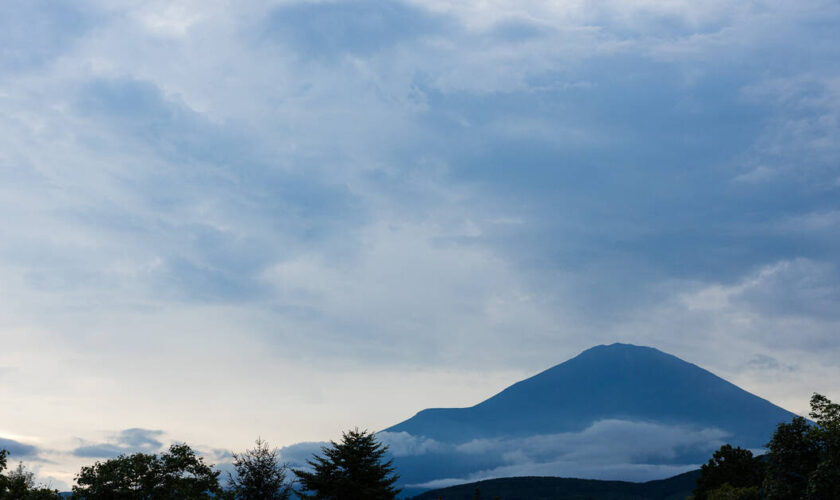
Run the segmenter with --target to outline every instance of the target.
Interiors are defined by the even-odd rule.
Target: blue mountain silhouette
[[[567,361],[511,386],[487,400],[469,408],[434,408],[421,411],[411,418],[384,430],[388,432],[403,432],[444,442],[461,443],[480,438],[515,437],[581,431],[598,420],[615,419],[721,429],[732,435],[730,443],[751,448],[764,447],[779,422],[790,421],[794,414],[742,389],[700,367],[653,348],[617,343],[596,346]]]

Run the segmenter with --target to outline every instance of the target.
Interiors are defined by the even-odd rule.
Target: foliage
[[[8,488],[8,479],[1,473],[6,469],[8,452],[4,449],[0,449],[0,498],[4,498],[4,492],[6,492]]]
[[[738,447],[734,448],[727,443],[714,453],[708,463],[701,466],[701,474],[697,481],[697,485],[694,494],[696,500],[707,500],[712,498],[711,492],[727,485],[729,489],[757,488],[761,485],[762,477],[762,468],[760,464],[753,456],[752,452]]]
[[[819,394],[814,394],[811,399],[811,417],[815,422],[812,426],[804,419],[798,416],[790,423],[780,424],[769,444],[767,472],[763,485],[766,497],[770,500],[797,500],[801,499],[816,500],[840,498],[840,406]]]
[[[130,455],[125,455],[89,466],[83,467],[76,478],[77,485],[73,487],[74,498],[89,500],[132,500],[136,499],[151,500],[165,500],[174,499],[192,500],[216,498],[222,493],[218,480],[219,472],[213,470],[212,466],[208,465],[186,444],[175,444],[170,447],[168,452],[160,455],[137,453]]]
[[[374,434],[356,429],[343,434],[341,443],[331,442],[331,446],[322,447],[323,456],[316,456],[306,462],[313,468],[312,472],[297,469],[293,471],[300,481],[302,488],[300,494],[303,498],[331,500],[393,500],[400,491],[393,487],[398,478],[394,471],[391,460],[384,461],[388,447],[377,441]]]
[[[709,500],[760,500],[761,498],[759,486],[741,487],[735,487],[725,482],[724,484],[715,489],[709,491],[706,497]]]
[[[820,461],[816,468],[809,474],[808,489],[809,497],[815,499],[840,499],[840,404],[833,403],[824,396],[815,393],[811,400],[811,416],[816,424],[811,430],[811,436],[816,441],[820,454]]]
[[[789,423],[780,423],[771,440],[767,445],[769,451],[767,461],[767,471],[763,484],[765,494],[769,499],[788,500],[803,498],[808,484],[808,477],[811,471],[815,470],[820,460],[820,453],[819,446],[813,438],[811,427],[803,417],[796,417]]]
[[[285,500],[290,498],[291,490],[286,481],[288,467],[279,461],[278,449],[270,449],[265,441],[257,438],[255,448],[247,450],[243,453],[233,455],[234,459],[233,465],[236,471],[236,476],[229,474],[230,497],[237,500]]]
[[[34,473],[30,471],[20,461],[16,468],[5,475],[3,473],[7,466],[8,451],[4,450],[0,450],[0,500],[52,500],[60,498],[59,492],[42,486],[38,486],[35,481]]]

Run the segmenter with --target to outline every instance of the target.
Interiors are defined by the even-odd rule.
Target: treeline
[[[208,464],[186,444],[175,444],[162,454],[134,453],[82,467],[73,486],[72,498],[82,500],[196,500],[213,499],[236,500],[288,500],[294,494],[302,498],[332,500],[392,500],[400,492],[394,486],[398,478],[390,460],[386,460],[387,447],[377,441],[374,434],[359,429],[344,433],[340,442],[332,442],[307,461],[309,469],[292,469],[281,460],[277,449],[258,439],[254,448],[233,455],[232,472],[223,480],[215,466]],[[692,500],[840,500],[840,405],[819,394],[814,394],[811,400],[811,423],[801,417],[779,424],[767,446],[769,452],[756,458],[751,451],[728,445],[723,445],[701,469]],[[34,475],[21,464],[7,473],[8,453],[0,449],[0,500],[51,500],[62,498],[58,491],[35,483]],[[473,498],[481,498],[481,492],[476,488]]]
[[[52,500],[58,497],[58,492],[49,488],[36,485],[33,472],[27,470],[21,462],[18,463],[17,467],[6,474],[4,474],[8,464],[8,454],[7,450],[0,449],[0,499]]]
[[[819,394],[814,394],[810,400],[812,424],[801,417],[796,417],[789,423],[780,423],[767,446],[767,454],[755,457],[751,451],[726,445],[717,450],[708,463],[702,466],[693,498],[699,500],[840,500],[840,405]]]
[[[233,456],[233,472],[223,479],[215,466],[207,463],[187,444],[173,444],[168,451],[160,454],[134,453],[84,466],[76,476],[71,498],[81,500],[288,500],[294,494],[301,498],[318,499],[358,499],[393,500],[400,491],[393,486],[397,478],[390,460],[386,460],[387,447],[377,441],[374,434],[356,429],[343,434],[340,443],[332,442],[307,462],[312,470],[292,469],[282,461],[277,449],[258,439],[255,447]],[[35,483],[33,474],[21,464],[6,474],[8,453],[3,449],[0,453],[0,500],[56,500],[63,497],[58,491]]]

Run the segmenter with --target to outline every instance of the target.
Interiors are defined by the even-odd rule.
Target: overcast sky
[[[624,342],[654,346],[710,370],[763,397],[802,414],[813,390],[840,400],[840,4],[835,1],[652,1],[436,0],[400,2],[154,1],[143,2],[14,0],[0,3],[0,442],[60,486],[68,485],[80,464],[124,450],[152,450],[183,439],[203,450],[245,449],[258,435],[277,445],[333,438],[352,426],[381,430],[429,406],[469,406],[516,381],[601,343]]]

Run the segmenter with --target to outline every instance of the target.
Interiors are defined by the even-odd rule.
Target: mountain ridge
[[[473,439],[507,437],[580,431],[598,420],[613,419],[718,428],[731,433],[739,445],[754,448],[763,447],[778,422],[790,420],[794,414],[738,387],[703,368],[651,347],[616,343],[592,347],[572,358],[516,383],[473,406],[461,408],[431,408],[420,411],[412,417],[383,431],[402,432],[446,442],[466,442]]]
[[[638,483],[623,481],[610,481],[538,476],[527,476],[491,479],[426,491],[412,498],[412,500],[469,500],[474,498],[475,488],[479,488],[483,498],[503,498],[507,500],[579,500],[583,498],[596,498],[601,500],[683,500],[691,494],[695,487],[696,480],[700,474],[700,470],[694,470],[668,478]]]

